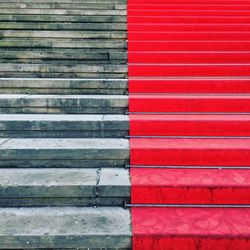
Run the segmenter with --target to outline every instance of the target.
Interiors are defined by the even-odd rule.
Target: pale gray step
[[[96,139],[59,139],[51,138],[49,139],[45,138],[23,139],[16,139],[4,138],[0,140],[0,167],[46,167],[44,168],[53,167],[66,167],[73,168],[104,167],[124,167],[129,162],[129,142],[125,139],[111,139],[107,138],[103,139],[98,138]]]
[[[127,42],[123,39],[75,39],[43,38],[24,38],[20,39],[14,38],[5,38],[0,40],[0,47],[28,47],[55,48],[78,48],[83,49],[88,48],[86,49],[97,48],[101,49],[103,48],[110,49],[108,48],[115,49],[127,49]]]
[[[36,3],[82,3],[82,0],[35,0]],[[126,4],[127,2],[127,0],[86,0],[85,3],[118,3]],[[19,2],[26,3],[30,3],[30,0],[0,0],[1,3],[21,3]]]
[[[88,22],[99,23],[97,22],[104,23],[116,23],[114,22],[121,23],[125,23],[127,19],[126,16],[116,16],[112,15],[108,16],[83,16],[79,15],[79,16],[58,15],[32,15],[12,14],[0,14],[0,21],[10,21],[23,22],[21,21],[30,22],[80,22],[84,23],[85,22],[90,23]]]
[[[110,72],[119,73],[127,73],[127,65],[91,65],[85,64],[70,66],[55,65],[37,64],[15,64],[7,63],[3,64],[4,63],[0,64],[0,71],[3,72],[17,72],[15,71],[22,72],[53,72],[63,72],[61,73],[67,72],[71,72],[75,73],[80,72],[93,73],[97,72],[98,73],[102,72],[106,73]]]
[[[10,78],[0,78],[0,93],[5,94],[79,94],[109,94],[122,95],[127,94],[128,86],[128,80],[122,79],[59,79],[36,79],[18,78],[14,79]]]
[[[82,0],[35,0],[36,3],[83,3]],[[123,4],[127,3],[127,0],[86,0],[85,3],[107,3],[123,3]],[[30,0],[8,0],[0,0],[0,3],[30,3]]]
[[[90,39],[126,39],[127,37],[127,33],[123,31],[70,31],[41,31],[23,30],[19,30],[15,31],[11,30],[2,30],[0,33],[2,38],[3,37],[13,38],[16,37],[25,38],[29,37],[38,38],[65,38],[63,39],[69,38]],[[34,16],[35,19],[39,18],[39,16],[35,15],[27,15],[30,17]],[[67,16],[66,16],[62,18],[67,18]]]
[[[11,50],[13,51],[4,50],[6,51],[1,51],[1,59],[22,59],[27,60],[41,59],[41,61],[47,60],[46,61],[45,63],[47,63],[51,60],[56,60],[60,61],[65,62],[66,66],[71,60],[74,60],[74,62],[78,62],[78,64],[84,64],[87,60],[98,61],[96,62],[103,60],[106,64],[111,63],[112,60],[115,65],[116,60],[125,61],[125,66],[127,63],[127,53],[125,52],[91,52],[87,52],[82,54],[80,53],[75,52],[71,53],[68,53],[62,50],[60,51],[49,51],[51,52],[43,51],[19,51]],[[27,61],[27,64],[31,62]]]
[[[98,30],[127,30],[127,24],[121,23],[68,23],[56,22],[52,23],[50,22],[46,23],[42,22],[1,22],[0,25],[0,30],[16,29],[17,30],[93,30],[91,31]]]
[[[123,114],[127,111],[128,107],[128,96],[122,95],[33,95],[11,94],[0,94],[0,113],[6,113],[4,114],[15,113],[45,113],[64,114],[68,113],[75,114],[93,113],[112,114]]]
[[[117,207],[86,208],[68,207],[46,207],[44,208],[0,208],[0,249],[41,248],[56,248],[60,249],[65,248],[131,248],[131,220],[130,211]]]
[[[93,10],[89,10],[79,9],[80,10],[74,9],[75,10],[69,9],[20,9],[12,9],[2,8],[4,9],[0,9],[0,14],[20,14],[25,15],[23,14],[40,15],[73,15],[92,16],[124,16],[128,15],[126,10],[120,10],[119,9],[113,10],[95,10],[93,7]],[[4,25],[1,26],[4,27]]]
[[[15,137],[22,138],[96,138],[124,138],[128,135],[129,129],[129,118],[125,115],[67,115],[53,115],[15,114],[8,115],[0,114],[0,137],[7,137],[11,138]]]
[[[127,73],[123,73],[99,72],[87,72],[89,73],[81,72],[56,72],[58,73],[52,72],[48,72],[50,73],[44,72],[1,72],[0,70],[0,78],[59,78],[63,79],[72,78],[93,78],[91,79],[102,78],[113,79],[122,78],[127,79],[128,75]]]
[[[81,169],[77,168],[71,169],[58,168],[54,169],[1,169],[0,190],[0,207],[27,206],[56,206],[60,205],[93,206],[122,206],[125,202],[129,202],[130,198],[130,179],[128,170],[119,168],[109,169],[100,168],[96,169]]]
[[[104,3],[99,2],[95,3],[58,3],[60,2],[54,3],[43,3],[31,2],[21,3],[23,2],[15,3],[1,3],[0,1],[0,8],[13,9],[64,9],[96,9],[107,10],[122,9],[126,9],[128,5],[123,4],[103,2]]]

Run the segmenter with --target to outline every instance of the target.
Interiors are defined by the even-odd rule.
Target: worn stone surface
[[[23,248],[50,248],[74,248],[81,247],[110,248],[114,247],[121,248],[127,248],[131,247],[131,243],[130,212],[121,208],[113,208],[109,207],[99,208],[78,208],[74,207],[54,208],[4,208],[0,209],[0,249]]]
[[[101,137],[124,138],[128,135],[129,125],[129,121],[128,116],[124,115],[49,115],[19,114],[7,115],[2,114],[0,117],[0,137],[9,137],[13,138],[17,137],[22,138],[29,138],[27,137],[36,138],[36,137],[43,138],[79,138],[90,137],[103,138]]]
[[[56,114],[65,113],[72,113],[70,114],[79,113],[81,114],[86,113],[109,113],[113,114],[118,113],[125,113],[128,107],[128,97],[121,95],[58,95],[21,95],[16,94],[10,95],[6,94],[2,94],[0,97],[0,112],[5,114],[12,113],[52,113]]]
[[[104,205],[112,206],[117,205],[122,206],[125,201],[129,201],[130,197],[130,188],[129,171],[125,169],[105,169],[101,168],[85,169],[73,169],[62,168],[58,169],[1,169],[0,190],[0,206],[51,206],[58,205],[97,206]]]

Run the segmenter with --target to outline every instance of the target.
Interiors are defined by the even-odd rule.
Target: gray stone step
[[[61,79],[26,79],[18,78],[14,79],[10,78],[0,78],[0,93],[5,94],[84,94],[109,94],[122,95],[127,94],[128,86],[128,81],[124,79]]]
[[[85,22],[89,23],[93,22],[94,23],[109,23],[114,22],[121,23],[125,23],[127,19],[126,16],[116,16],[112,15],[108,16],[85,16],[77,15],[79,16],[58,15],[34,15],[10,14],[0,14],[0,21],[14,21],[18,22],[22,21],[31,22],[31,21],[38,22],[70,22],[68,23],[75,22],[80,22],[85,23]]]
[[[62,3],[58,2],[52,3],[45,3],[29,2],[24,3],[20,2],[10,3],[1,3],[0,1],[0,8],[19,9],[97,9],[95,10],[101,9],[108,10],[121,9],[125,9],[128,7],[124,4],[112,3],[104,2],[88,3]]]
[[[123,23],[68,23],[56,22],[52,23],[50,22],[46,23],[42,22],[1,22],[0,25],[0,30],[6,30],[10,29],[19,30],[93,30],[111,30],[124,31],[127,29],[127,25]],[[86,13],[82,13],[83,16]],[[34,14],[36,13],[31,13]]]
[[[79,114],[90,113],[95,114],[99,113],[104,114],[123,114],[127,111],[128,105],[128,96],[122,95],[37,95],[7,94],[0,94],[0,113],[10,114],[11,113],[43,113],[66,114],[64,113]]]
[[[130,200],[130,186],[129,171],[125,169],[121,169],[117,168],[113,169],[106,169],[102,168],[94,169],[67,169],[59,168],[53,169],[1,169],[0,190],[0,207],[27,206],[53,206],[58,205],[95,206],[121,206]]]
[[[129,162],[129,142],[125,139],[111,139],[107,138],[103,139],[61,139],[49,138],[19,139],[2,138],[0,141],[0,167],[45,167],[45,168],[52,167],[82,168],[95,167],[124,167]]]
[[[17,74],[21,78],[26,76],[29,77],[39,77],[39,74],[44,74],[40,77],[50,78],[57,77],[55,78],[61,77],[68,78],[69,76],[74,77],[81,77],[98,78],[102,77],[105,78],[110,76],[110,78],[123,78],[127,76],[127,65],[103,64],[98,65],[98,64],[94,65],[88,64],[65,65],[37,64],[28,64],[22,63],[24,64],[14,63],[0,63],[0,77],[10,77],[8,76],[16,77]]]
[[[127,39],[127,33],[123,31],[73,31],[75,30],[69,31],[43,31],[21,30],[16,30],[18,31],[10,30],[2,30],[0,34],[1,34],[1,37],[12,38],[25,38],[29,37],[38,38],[64,38],[64,39],[68,38],[89,39]],[[35,19],[39,18],[39,16],[35,15],[27,15],[30,17],[34,16]],[[68,16],[64,17],[62,18],[68,18],[66,17]]]
[[[27,47],[56,48],[82,48],[80,49],[89,48],[87,49],[96,48],[100,48],[98,49],[104,48],[109,49],[107,48],[118,49],[126,49],[127,47],[127,42],[123,40],[119,39],[93,39],[89,40],[85,39],[73,39],[43,38],[41,41],[41,38],[24,38],[20,39],[12,38],[5,38],[0,40],[0,47]]]
[[[72,15],[91,16],[125,16],[127,15],[127,11],[118,9],[114,10],[96,10],[93,5],[93,10],[77,9],[20,9],[8,9],[6,8],[0,9],[0,14],[20,14],[25,15],[23,14],[40,15]],[[1,26],[4,27],[4,25]]]
[[[36,3],[83,3],[83,1],[81,0],[35,0]],[[117,3],[121,3],[126,4],[127,2],[127,0],[86,0],[85,3]],[[30,0],[0,0],[0,3],[30,3]]]
[[[128,135],[129,127],[129,118],[125,115],[67,115],[51,115],[17,114],[8,115],[0,114],[0,137],[7,137],[11,138],[15,137],[22,138],[83,138],[100,138],[104,137],[115,138],[124,138]]]
[[[69,248],[131,248],[131,219],[129,210],[125,210],[117,207],[87,208],[68,207],[60,208],[46,207],[48,208],[0,208],[0,249],[41,248],[45,249],[58,248],[56,249]]]

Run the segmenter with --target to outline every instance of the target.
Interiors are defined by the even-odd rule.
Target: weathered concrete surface
[[[34,78],[36,79],[18,78],[15,79],[11,78],[0,78],[0,94],[61,94],[63,95],[68,94],[103,94],[122,95],[127,94],[128,88],[128,80],[122,79],[42,79]],[[122,57],[127,54],[121,53],[98,52],[96,53],[83,53],[51,52],[42,52],[32,51],[28,52],[24,51],[15,51],[17,52],[9,51],[0,51],[1,57],[6,58],[23,58],[26,60],[31,60],[34,58],[41,58],[42,60],[46,59],[50,60],[56,58],[64,59],[65,60],[74,58],[85,59],[96,57],[105,59],[111,57],[125,59],[126,61],[126,57]]]
[[[129,171],[125,169],[105,169],[101,168],[95,169],[62,169],[1,169],[0,190],[0,205],[5,207],[8,206],[51,206],[58,205],[97,206],[104,205],[112,206],[117,205],[122,206],[125,201],[129,201],[130,197],[130,182]]]
[[[6,94],[2,94],[0,97],[0,113],[62,113],[121,113],[125,113],[128,107],[128,97],[123,95],[69,95],[65,96],[61,95],[22,95],[14,94],[10,95]]]
[[[131,247],[131,228],[130,224],[131,220],[129,211],[118,207],[114,208],[109,207],[97,208],[78,208],[74,207],[54,208],[4,208],[0,209],[0,249],[31,248],[86,248],[90,247],[101,248],[127,248]]]
[[[129,160],[129,142],[125,139],[73,139],[37,139],[5,139],[0,140],[0,166],[3,167],[69,167],[73,168],[82,167],[124,167]]]
[[[128,116],[124,115],[68,115],[28,114],[15,114],[9,115],[2,114],[0,117],[0,137],[4,137],[35,138],[35,137],[40,138],[44,137],[51,138],[72,138],[90,137],[102,138],[100,137],[124,138],[128,135],[129,127],[129,120]]]

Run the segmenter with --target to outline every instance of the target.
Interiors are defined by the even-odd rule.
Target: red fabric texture
[[[239,171],[224,169],[167,169],[133,168],[131,171],[132,194],[131,195],[133,204],[208,204],[247,204],[250,200],[249,184],[250,176],[250,171],[246,170],[237,170]]]
[[[250,138],[230,138],[250,136],[250,115],[241,113],[250,113],[250,0],[128,0],[128,61],[129,91],[131,170],[131,201],[133,205],[144,204],[164,205],[175,204],[176,208],[132,207],[133,250],[243,250],[250,249],[250,209],[242,208],[184,208],[179,205],[212,205],[250,204],[250,170],[245,170],[239,167],[250,167]],[[218,167],[232,167],[235,169],[222,169]],[[155,136],[161,137],[167,136],[167,138],[153,138]],[[190,136],[193,138],[179,138]],[[142,138],[147,136],[152,138]]]
[[[250,220],[250,209],[246,209],[200,208],[135,208],[132,210],[133,232],[133,243],[134,249],[147,250],[151,250],[155,249],[160,250],[221,250],[227,249],[234,250],[243,250],[250,249],[250,232],[249,228]]]
[[[225,113],[223,112],[233,113],[237,112],[238,113],[244,112],[249,113],[250,111],[250,95],[234,95],[226,94],[228,95],[216,94],[130,94],[129,100],[129,104],[130,112],[179,112],[183,113],[186,112]]]
[[[130,134],[136,136],[250,136],[250,115],[215,115],[211,114],[203,115],[175,115],[165,114],[159,115],[153,114],[155,115],[130,115]]]

